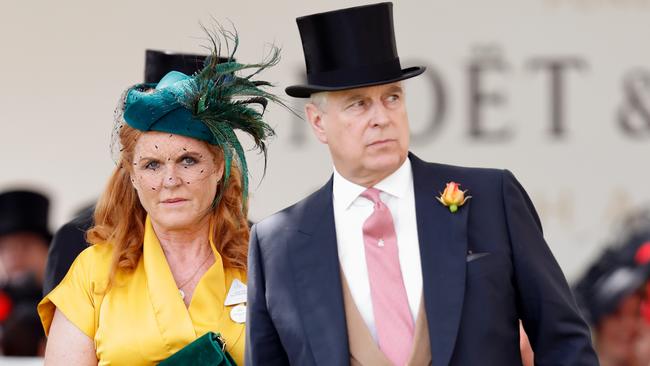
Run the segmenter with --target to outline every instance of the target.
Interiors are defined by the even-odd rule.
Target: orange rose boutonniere
[[[450,212],[455,213],[459,207],[463,205],[472,196],[464,196],[467,191],[461,191],[459,188],[460,184],[453,182],[446,183],[446,187],[443,193],[441,193],[440,197],[436,197],[438,201],[442,203],[445,206],[449,208]]]

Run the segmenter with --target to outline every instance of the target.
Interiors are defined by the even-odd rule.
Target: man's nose
[[[373,103],[372,110],[373,108],[372,118],[371,122],[373,127],[382,127],[386,125],[390,122],[390,118],[388,109],[381,102]]]

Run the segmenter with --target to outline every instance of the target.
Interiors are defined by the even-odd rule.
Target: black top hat
[[[167,51],[153,50],[147,49],[145,53],[145,70],[144,83],[158,83],[169,71],[178,71],[190,76],[204,68],[205,61],[207,57],[206,55],[180,53]],[[228,62],[228,58],[219,57],[219,62]],[[233,58],[231,61],[235,61]]]
[[[21,232],[32,232],[42,235],[49,244],[51,238],[51,234],[48,227],[49,199],[40,193],[29,191],[17,190],[0,193],[0,236]]]
[[[303,46],[308,84],[288,86],[285,90],[287,94],[294,97],[305,98],[316,92],[342,90],[394,82],[416,76],[424,72],[425,68],[420,66],[402,69],[397,52],[393,26],[392,3],[387,2],[320,13],[297,18],[297,22]]]
[[[176,53],[167,51],[151,50],[147,49],[145,53],[145,68],[144,83],[158,83],[169,71],[179,71],[190,76],[203,68],[206,55]]]

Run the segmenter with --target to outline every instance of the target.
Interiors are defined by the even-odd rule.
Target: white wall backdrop
[[[650,46],[650,0],[446,0],[430,1],[398,0],[394,6],[397,43],[403,66],[422,64],[428,67],[427,73],[406,83],[414,152],[424,159],[453,164],[511,169],[529,191],[540,212],[549,243],[569,278],[575,278],[603,244],[614,236],[616,223],[625,212],[650,203]],[[277,83],[280,94],[285,86],[302,81],[303,59],[295,16],[366,3],[361,1],[197,1],[70,1],[2,0],[0,8],[0,190],[28,185],[52,195],[52,228],[64,223],[81,206],[98,197],[113,167],[108,147],[114,106],[124,88],[142,80],[145,48],[200,52],[203,40],[198,21],[209,24],[212,16],[223,23],[232,20],[240,33],[241,47],[236,58],[252,62],[264,56],[270,42],[282,46],[282,63],[263,76]],[[298,200],[325,182],[332,170],[327,150],[314,139],[304,122],[273,106],[268,110],[268,121],[276,128],[277,138],[271,143],[268,171],[261,184],[261,157],[250,155],[254,182],[252,186],[251,217],[255,221]]]

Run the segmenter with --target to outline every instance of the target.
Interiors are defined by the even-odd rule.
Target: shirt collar
[[[401,198],[405,196],[413,180],[410,160],[407,158],[401,166],[397,170],[374,186],[376,188],[394,197]],[[366,188],[350,181],[344,177],[334,167],[333,180],[333,195],[335,207],[346,210]]]

